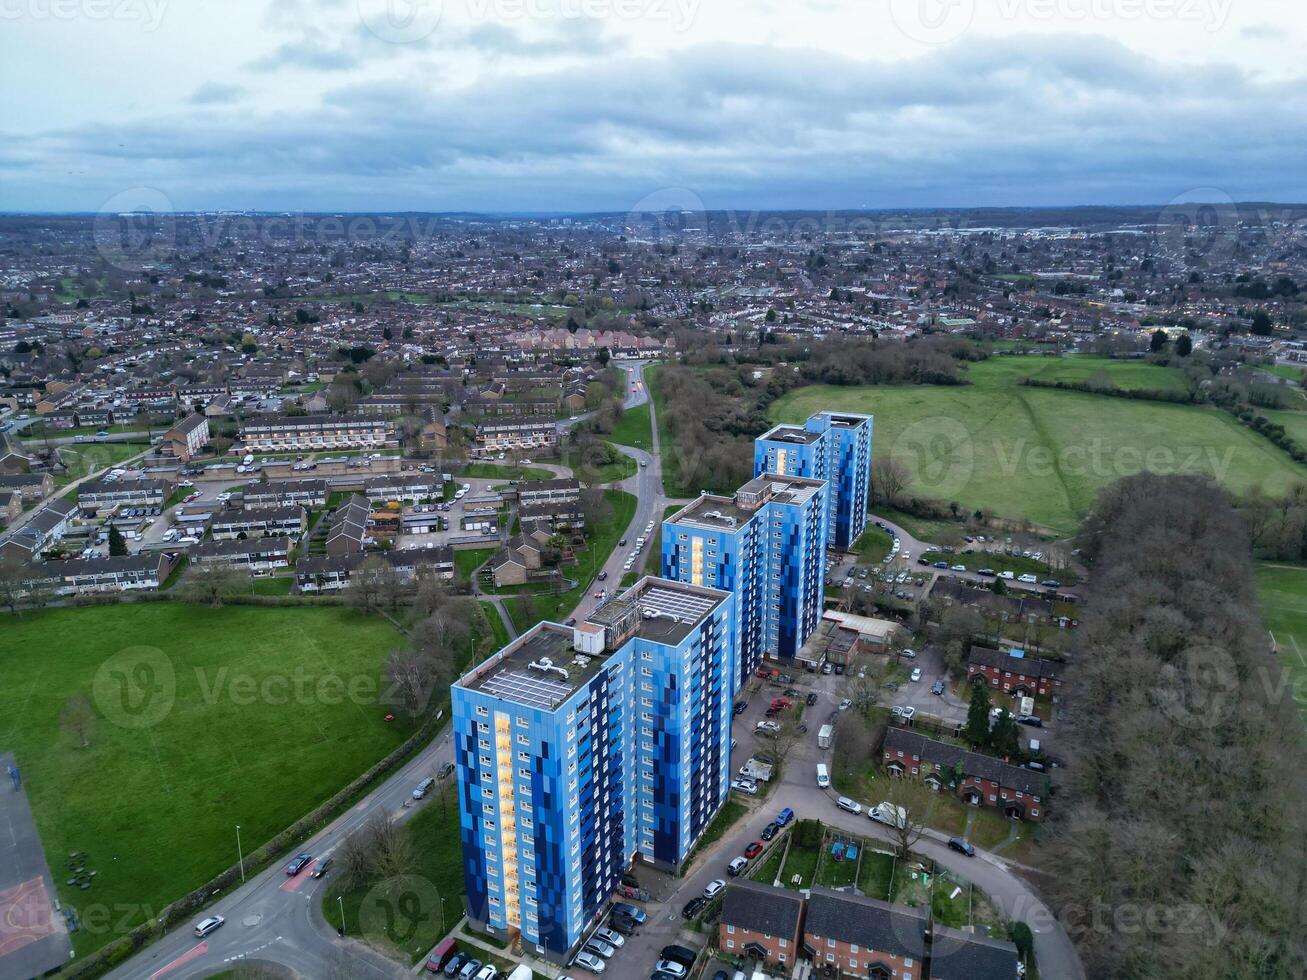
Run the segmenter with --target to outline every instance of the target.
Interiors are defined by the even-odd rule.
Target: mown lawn
[[[646,402],[634,408],[627,409],[611,435],[612,440],[615,444],[628,446],[652,452],[652,429],[649,404]]]
[[[1281,690],[1288,696],[1296,696],[1302,717],[1307,721],[1307,565],[1282,562],[1258,562],[1256,572],[1264,624],[1276,643],[1279,658],[1286,675]]]
[[[1307,468],[1294,464],[1284,452],[1217,409],[1026,387],[1016,383],[1022,375],[1087,377],[1103,369],[1125,386],[1160,387],[1169,376],[1150,364],[1084,358],[1051,359],[1017,357],[993,359],[970,366],[968,386],[807,387],[795,390],[772,405],[770,412],[778,421],[799,422],[822,408],[875,414],[875,457],[889,456],[902,462],[914,477],[906,492],[947,502],[956,500],[968,514],[979,507],[1004,517],[1030,520],[1060,533],[1071,533],[1102,487],[1140,470],[1211,474],[1237,494],[1256,486],[1276,495],[1307,478]]]
[[[456,480],[460,477],[513,480],[539,480],[554,479],[553,471],[532,467],[507,465],[495,463],[479,462],[469,465],[454,475]]]
[[[15,751],[63,903],[136,910],[121,921],[132,927],[236,861],[235,824],[240,824],[247,854],[324,800],[400,743],[412,728],[402,721],[386,722],[381,671],[386,656],[403,639],[385,620],[338,608],[203,607],[169,602],[44,611],[4,620],[3,684],[0,688],[0,744]],[[88,892],[66,888],[59,873],[69,851],[86,851],[98,876]],[[79,695],[89,700],[95,711],[87,748],[59,719],[68,699]],[[82,955],[117,937],[104,931],[82,930],[73,935],[75,948]]]

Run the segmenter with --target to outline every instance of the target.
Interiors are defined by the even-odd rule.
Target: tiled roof
[[[921,958],[924,952],[927,917],[923,912],[871,898],[838,891],[820,886],[814,886],[809,899],[804,936],[842,941],[885,954]]]
[[[748,880],[741,880],[728,885],[723,902],[721,921],[725,924],[755,932],[788,939],[796,936],[803,907],[802,897],[799,893]]]

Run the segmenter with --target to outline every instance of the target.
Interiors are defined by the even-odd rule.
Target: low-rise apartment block
[[[240,430],[241,447],[250,452],[310,452],[314,451],[381,448],[394,442],[394,424],[385,418],[361,416],[305,415],[250,419]]]
[[[921,779],[938,791],[949,791],[970,805],[999,809],[1006,817],[1038,822],[1044,818],[1049,791],[1049,780],[1045,774],[1006,763],[998,759],[951,744],[937,741],[899,727],[890,727],[885,734],[882,757],[885,768],[896,777]]]
[[[210,525],[213,540],[232,540],[240,538],[285,537],[297,539],[302,536],[307,526],[307,513],[303,507],[296,505],[248,508],[223,511],[214,516]]]

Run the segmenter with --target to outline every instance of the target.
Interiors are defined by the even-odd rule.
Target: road
[[[320,898],[330,879],[297,878],[298,887],[291,891],[280,865],[262,871],[205,911],[226,917],[226,925],[201,942],[191,934],[189,925],[175,930],[107,975],[117,980],[137,980],[202,978],[236,959],[253,958],[282,964],[307,977],[326,977],[340,956],[347,958],[350,977],[411,976],[413,972],[379,957],[355,941],[340,941],[321,917]],[[671,879],[639,868],[639,873],[667,893],[648,907],[650,920],[611,963],[608,974],[620,977],[647,975],[661,946],[680,936],[680,907],[714,878],[725,877],[725,864],[753,840],[781,807],[790,806],[801,816],[817,816],[835,827],[888,841],[879,825],[840,810],[812,784],[813,766],[830,752],[816,749],[815,734],[796,746],[787,760],[781,784],[734,831],[710,849],[698,868],[682,879]],[[920,852],[981,887],[1008,917],[1030,923],[1042,975],[1061,978],[1084,977],[1078,959],[1066,934],[1032,889],[999,858],[981,853],[973,859],[956,854],[934,839],[920,842]],[[448,728],[397,773],[300,848],[321,856],[379,812],[404,820],[422,806],[440,805],[434,798],[406,808],[413,786],[454,759]],[[652,425],[654,454],[625,447],[623,451],[648,464],[621,485],[639,496],[639,505],[627,535],[631,543],[651,519],[657,524],[668,501],[662,491],[656,424]],[[801,679],[819,693],[820,702],[811,712],[829,712],[843,696],[841,676],[816,674]],[[761,694],[750,711],[735,720],[733,731],[740,744],[732,754],[737,767],[751,755],[753,715],[762,711]],[[649,396],[642,380],[643,364],[623,365],[639,390],[628,393],[628,408],[638,405]],[[619,582],[626,549],[621,549],[605,563],[610,589]],[[596,604],[589,590],[574,615],[585,616]],[[589,976],[572,968],[570,976]]]

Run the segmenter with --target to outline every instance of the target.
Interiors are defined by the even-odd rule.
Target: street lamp
[[[243,851],[241,846],[240,831],[240,825],[236,825],[236,832],[238,847],[238,855],[242,882],[245,882],[245,874],[243,866]]]
[[[343,936],[345,932],[345,915],[343,905],[343,895],[338,895],[338,900],[340,912],[340,925],[338,929],[339,935]]]

